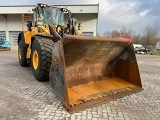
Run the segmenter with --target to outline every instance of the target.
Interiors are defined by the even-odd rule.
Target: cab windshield
[[[44,8],[39,11],[39,15],[42,19],[44,24],[46,24],[53,25],[51,24],[55,25],[59,25],[63,26],[64,24],[64,15],[63,10],[59,9],[61,8],[56,8],[49,6],[45,7],[42,7]]]

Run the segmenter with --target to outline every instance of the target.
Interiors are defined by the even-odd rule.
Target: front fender
[[[17,42],[19,45],[20,39],[23,43],[23,47],[29,48],[27,47],[30,45],[25,43],[25,39],[23,31],[19,33],[18,38],[18,42]]]

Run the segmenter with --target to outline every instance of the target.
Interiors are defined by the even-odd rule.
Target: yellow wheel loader
[[[20,33],[18,37],[18,53],[19,61],[20,65],[24,67],[27,66],[31,65],[33,73],[36,79],[40,81],[49,80],[49,69],[51,65],[52,54],[52,50],[55,42],[61,41],[60,40],[63,36],[64,38],[64,34],[82,34],[81,30],[76,30],[76,26],[77,20],[73,18],[72,19],[71,13],[70,11],[64,8],[59,8],[47,5],[42,3],[38,3],[38,4],[33,10],[33,21],[27,21],[27,30]],[[64,22],[64,12],[69,14],[68,15],[68,19],[69,17],[68,23],[65,27]],[[29,18],[31,18],[30,17],[26,15],[22,15],[22,27],[23,29],[24,21],[24,17]]]
[[[99,37],[91,37],[78,35],[76,34],[81,34],[81,30],[76,31],[76,19],[71,17],[71,11],[61,8],[52,7],[45,4],[38,4],[38,6],[33,9],[34,13],[34,17],[33,26],[29,21],[28,26],[28,31],[20,33],[18,38],[19,48],[18,52],[19,60],[21,66],[26,66],[31,63],[32,70],[34,75],[36,79],[40,81],[49,79],[53,89],[53,93],[60,99],[64,107],[69,111],[74,111],[94,106],[97,104],[116,99],[142,90],[142,86],[138,67],[136,57],[134,51],[133,45],[131,41],[126,39],[111,38]],[[69,18],[66,28],[63,24],[64,18],[63,19],[64,12],[68,12]]]

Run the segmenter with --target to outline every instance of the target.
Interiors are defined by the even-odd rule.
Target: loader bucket
[[[50,70],[50,81],[54,92],[57,97],[59,97],[63,105],[67,110],[72,111],[83,109],[83,108],[95,106],[97,104],[116,99],[130,94],[142,90],[141,80],[134,51],[132,42],[128,40],[115,38],[92,37],[71,35],[67,35],[54,45],[52,56],[52,62]]]

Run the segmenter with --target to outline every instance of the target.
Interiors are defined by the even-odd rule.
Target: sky
[[[107,31],[116,30],[114,29],[118,30],[122,28],[122,26],[124,26],[128,29],[130,29],[136,32],[137,33],[143,34],[144,30],[147,26],[155,26],[155,24],[160,24],[160,0],[16,0],[16,2],[13,0],[0,0],[0,6],[17,5],[35,5],[40,2],[41,2],[53,5],[63,5],[92,4],[98,4],[99,2],[99,7],[98,26],[98,33],[101,34],[102,34]]]

